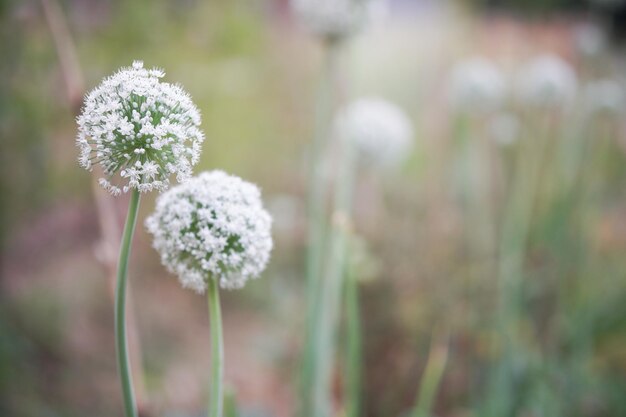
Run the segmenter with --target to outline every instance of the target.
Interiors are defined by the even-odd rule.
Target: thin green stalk
[[[134,394],[129,362],[128,348],[126,326],[126,306],[127,272],[132,240],[136,223],[140,199],[140,194],[137,189],[133,189],[130,199],[128,213],[124,229],[119,259],[115,303],[115,321],[116,347],[118,366],[121,381],[125,412],[127,417],[137,417],[137,407]]]
[[[412,413],[412,417],[427,417],[431,415],[432,408],[445,370],[448,358],[448,336],[446,332],[436,332],[433,337],[427,362],[420,384],[416,405]]]
[[[217,279],[210,277],[208,281],[208,290],[207,294],[210,326],[212,350],[211,353],[211,365],[212,373],[210,403],[208,417],[222,417],[223,407],[223,390],[224,356],[222,322],[218,284]]]
[[[362,371],[361,367],[362,359],[362,344],[358,282],[355,276],[348,274],[345,283],[345,297],[346,319],[347,334],[346,347],[346,384],[345,388],[346,396],[346,417],[358,417],[360,413],[361,400],[360,396],[361,390],[361,381]]]
[[[330,133],[330,128],[334,105],[334,86],[337,75],[338,45],[336,41],[327,41],[324,45],[325,61],[317,96],[314,138],[311,150],[307,220],[308,239],[306,259],[306,301],[307,305],[305,335],[305,340],[301,386],[301,414],[306,416],[310,413],[312,401],[311,392],[312,380],[315,366],[313,350],[314,346],[316,321],[318,320],[321,301],[319,297],[321,269],[323,264],[322,253],[327,225],[325,214],[327,198],[325,179],[325,153]]]
[[[341,299],[342,282],[344,277],[347,240],[350,223],[351,202],[354,177],[354,157],[352,144],[342,139],[342,159],[338,176],[338,181],[335,191],[335,201],[333,213],[333,227],[330,239],[327,268],[321,279],[320,295],[325,305],[318,310],[319,317],[315,331],[314,360],[315,366],[313,376],[313,417],[330,417],[332,407],[331,395],[332,387],[332,372],[335,358],[334,339],[338,324]]]
[[[523,298],[522,289],[524,274],[524,263],[527,252],[527,246],[531,230],[533,214],[538,205],[539,196],[543,172],[542,168],[546,163],[549,142],[555,140],[550,136],[554,133],[550,128],[552,114],[546,114],[540,136],[533,141],[530,136],[519,150],[515,176],[510,197],[503,220],[498,256],[499,294],[499,309],[497,323],[500,340],[499,346],[501,358],[492,375],[486,416],[506,416],[513,412],[516,401],[512,365],[513,358],[520,353],[520,344],[518,328],[523,311]]]

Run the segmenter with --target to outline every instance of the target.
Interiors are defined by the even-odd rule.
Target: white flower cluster
[[[408,154],[413,144],[413,132],[412,125],[408,117],[398,106],[383,100],[375,98],[364,98],[350,104],[339,114],[336,124],[337,133],[340,137],[353,143],[365,163],[370,163],[382,167],[390,167],[398,165]]]
[[[78,117],[79,133],[76,141],[80,151],[79,164],[90,171],[94,165],[100,165],[104,175],[98,183],[114,195],[134,189],[144,192],[167,189],[171,175],[175,174],[179,182],[190,177],[192,166],[198,162],[203,135],[200,129],[200,114],[190,97],[181,87],[160,81],[165,72],[158,69],[144,69],[141,61],[135,61],[131,67],[122,69],[104,81],[86,96],[82,114]],[[113,176],[118,177],[119,184],[114,184]]]
[[[561,107],[566,105],[572,101],[576,94],[577,88],[577,78],[575,72],[571,66],[558,57],[553,55],[542,55],[531,61],[525,68],[520,76],[519,93],[522,100],[530,104],[542,107]]]
[[[574,32],[574,40],[578,50],[583,57],[592,58],[596,57],[605,51],[607,47],[607,39],[606,34],[601,27],[590,23],[586,23],[576,28]]]
[[[259,188],[254,185],[220,171],[212,171],[203,173],[167,191],[157,199],[155,212],[146,219],[146,227],[154,236],[154,248],[160,253],[162,262],[170,272],[175,273],[184,287],[200,292],[206,291],[208,279],[218,279],[222,288],[241,288],[249,278],[257,278],[265,268],[272,248],[271,227],[272,219],[262,206]]]
[[[386,5],[385,0],[291,0],[291,5],[293,10],[297,16],[309,30],[318,35],[331,38],[339,38],[355,32],[359,29],[376,15],[383,13]]]
[[[503,76],[496,66],[486,59],[479,57],[475,57],[467,60],[457,65],[453,70],[451,76],[449,93],[451,102],[455,108],[459,111],[471,113],[482,113],[494,111],[500,106],[504,98],[506,91],[506,85]]]

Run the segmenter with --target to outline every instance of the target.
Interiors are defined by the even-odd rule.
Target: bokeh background
[[[399,417],[412,408],[419,388],[428,383],[424,370],[430,358],[444,367],[432,414],[443,417],[484,416],[483,409],[501,394],[490,376],[507,354],[516,398],[510,415],[523,417],[626,416],[626,138],[623,96],[595,113],[585,87],[597,80],[611,78],[615,92],[624,86],[626,67],[623,40],[626,30],[626,3],[619,1],[477,1],[395,0],[386,16],[346,44],[343,71],[346,99],[379,95],[402,106],[415,124],[415,148],[402,168],[381,174],[362,168],[355,192],[355,218],[364,341],[364,417]],[[93,187],[91,175],[77,165],[75,116],[85,89],[93,88],[105,76],[137,59],[166,70],[166,80],[183,83],[202,112],[206,141],[197,171],[220,168],[258,184],[274,217],[275,247],[270,267],[261,279],[223,295],[226,345],[226,379],[241,416],[291,417],[295,414],[304,317],[305,204],[308,154],[314,121],[315,89],[320,77],[321,47],[293,17],[285,0],[3,1],[0,11],[0,416],[119,416],[122,410],[115,363],[111,287],[111,243],[117,239],[127,204],[126,198],[106,199]],[[139,389],[145,416],[198,416],[205,406],[209,372],[209,335],[205,298],[184,290],[162,268],[143,227],[138,227],[130,267],[136,342],[140,340],[144,378]],[[496,336],[502,324],[497,264],[503,249],[491,251],[483,236],[501,236],[509,208],[519,200],[532,199],[516,296],[520,306],[505,324],[515,336],[513,350],[503,349]],[[526,107],[514,99],[518,74],[532,57],[547,54],[557,55],[575,69],[578,85],[568,104],[558,111]],[[503,72],[509,93],[500,108],[474,115],[450,106],[450,75],[457,64],[477,55],[489,60]],[[520,196],[516,178],[529,177],[532,191]],[[154,195],[142,200],[140,219],[153,210]],[[341,398],[342,371],[336,370],[337,399]]]

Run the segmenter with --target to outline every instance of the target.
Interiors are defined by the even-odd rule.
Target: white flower
[[[626,98],[624,88],[617,81],[609,79],[604,79],[591,82],[585,87],[584,94],[585,105],[589,112],[596,113],[602,113],[603,112],[617,114],[621,113],[624,109],[626,105]]]
[[[291,5],[293,10],[298,17],[309,30],[318,35],[331,38],[339,38],[348,35],[357,31],[365,24],[376,16],[383,13],[387,2],[383,0],[291,0]]]
[[[530,104],[538,106],[551,107],[557,107],[564,106],[571,102],[576,94],[577,86],[577,78],[575,73],[571,66],[558,57],[553,55],[543,55],[536,58],[527,65],[520,76],[519,91],[521,99]]]
[[[101,165],[104,177],[99,179],[99,184],[116,196],[133,188],[143,192],[167,189],[171,175],[175,174],[178,181],[183,181],[191,175],[192,166],[198,162],[201,144],[205,138],[200,129],[200,114],[190,97],[181,87],[160,81],[165,72],[158,69],[144,69],[141,61],[135,61],[131,67],[122,69],[104,81],[86,96],[82,113],[77,120],[79,128],[76,143],[80,150],[79,164],[90,171],[94,165]]]
[[[177,275],[183,286],[201,293],[207,289],[207,279],[217,279],[222,288],[241,288],[249,278],[257,278],[266,267],[273,244],[271,236],[271,217],[263,208],[259,189],[254,185],[220,171],[202,173],[160,195],[157,200],[155,212],[146,219],[146,227],[154,236],[153,246],[160,253],[162,262],[169,271]]]
[[[595,57],[606,50],[607,42],[606,35],[600,26],[589,23],[581,25],[575,29],[574,35],[577,48],[582,55],[589,58]]]
[[[383,100],[374,98],[364,98],[350,104],[339,114],[336,124],[337,133],[340,137],[353,143],[365,163],[371,163],[383,167],[397,166],[409,153],[412,147],[413,131],[410,120],[400,108],[393,104]]]
[[[457,110],[472,113],[481,113],[494,111],[501,105],[506,91],[506,87],[504,79],[498,68],[486,59],[479,57],[475,57],[461,63],[456,66],[452,72],[450,80],[450,99],[453,105]]]

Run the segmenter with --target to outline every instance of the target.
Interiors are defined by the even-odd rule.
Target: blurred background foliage
[[[475,54],[489,56],[511,75],[532,55],[558,53],[574,65],[582,81],[611,76],[623,83],[626,73],[621,35],[625,5],[618,1],[393,1],[389,21],[359,36],[349,47],[345,67],[349,96],[381,95],[403,106],[416,124],[415,151],[402,171],[383,178],[363,169],[355,192],[356,230],[366,243],[361,289],[364,330],[364,416],[401,416],[412,406],[429,354],[434,328],[449,329],[449,355],[434,413],[439,416],[483,416],[500,394],[489,375],[502,363],[504,348],[495,343],[498,290],[493,259],[480,252],[475,239],[480,233],[480,185],[465,172],[469,149],[487,135],[486,120],[456,118],[446,104],[447,75],[455,63]],[[242,291],[225,294],[227,379],[236,395],[242,416],[294,416],[303,309],[304,204],[307,152],[313,124],[313,105],[320,60],[320,46],[293,21],[285,1],[114,0],[70,0],[61,2],[88,90],[117,68],[138,59],[167,70],[166,80],[183,83],[202,111],[206,139],[199,170],[220,168],[259,184],[275,219],[276,246],[269,272]],[[76,163],[74,108],[67,98],[57,52],[39,2],[3,0],[0,4],[0,264],[0,416],[113,416],[121,411],[115,368],[112,313],[105,274],[98,261],[98,224],[88,175]],[[518,339],[508,365],[517,400],[512,416],[626,416],[626,152],[623,116],[597,118],[587,124],[576,110],[555,118],[555,129],[545,131],[541,112],[529,112],[507,104],[521,118],[520,143],[550,136],[565,150],[550,154],[530,226],[520,293],[521,312],[510,325]],[[208,331],[203,298],[184,291],[163,271],[144,231],[139,229],[130,270],[141,339],[150,415],[176,416],[201,415],[208,376]],[[611,34],[608,49],[588,60],[576,48],[577,29],[590,21]],[[500,168],[492,173],[506,203],[516,159],[526,151],[518,145],[497,149]],[[582,182],[571,188],[559,187],[560,156],[582,151]],[[152,210],[154,195],[142,201],[141,217]],[[126,201],[116,202],[116,215],[120,222]]]

